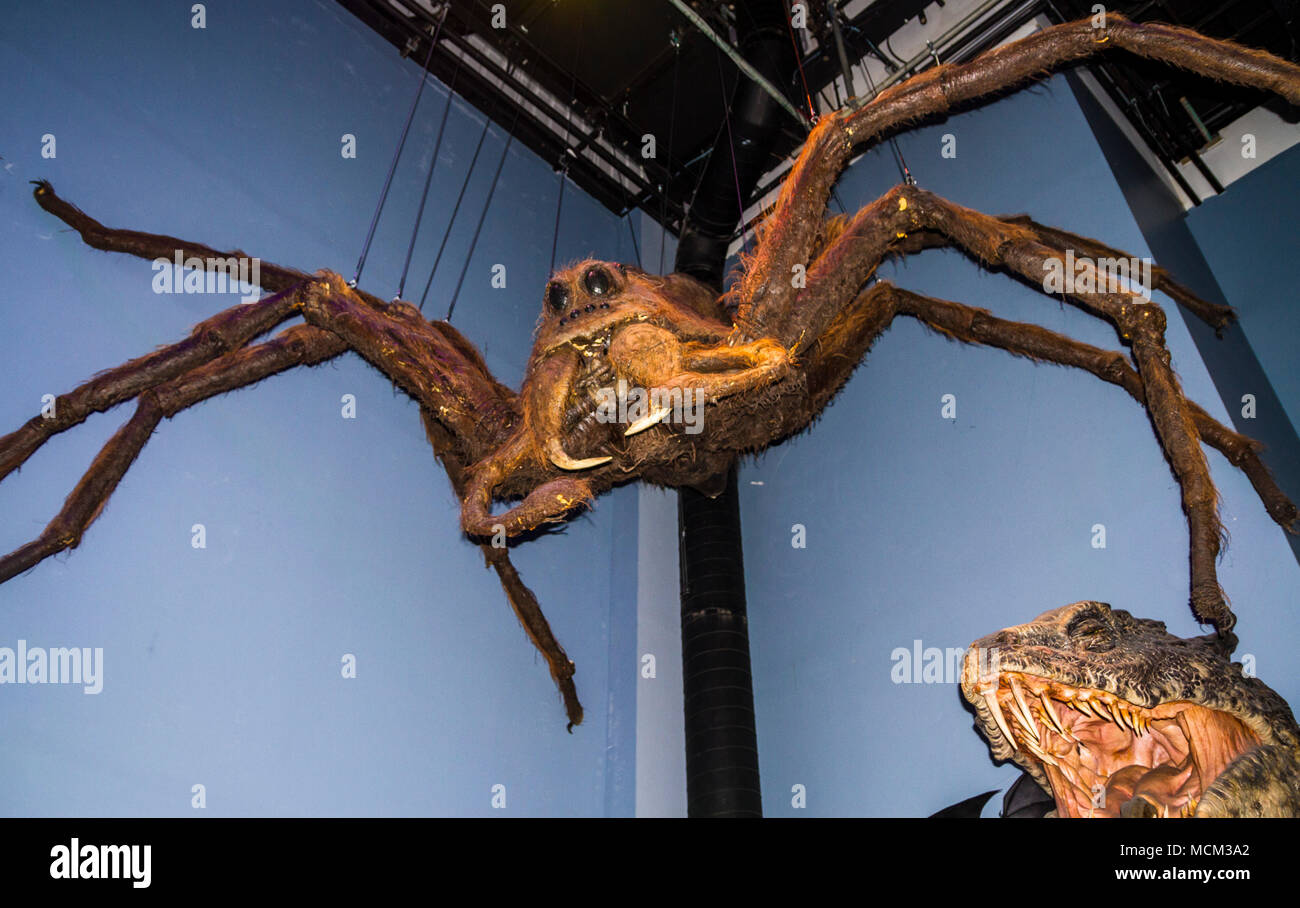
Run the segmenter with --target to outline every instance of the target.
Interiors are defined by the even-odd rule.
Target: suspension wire
[[[635,231],[631,217],[631,208],[626,215],[630,233],[638,268],[643,268]]]
[[[389,189],[428,75],[428,69],[444,21],[450,9],[449,3],[444,9],[431,37],[429,49],[419,76],[419,84],[408,114],[375,211],[372,218],[350,287],[356,287],[359,281]]]
[[[482,210],[454,292],[447,312],[446,321],[450,322],[452,314],[469,267],[470,262],[494,194],[498,184],[503,167],[514,138],[514,132],[523,106],[520,102],[515,109],[515,113],[508,131],[508,137],[503,149],[495,174]]]
[[[889,140],[898,168],[905,184],[911,186],[917,182],[910,170],[902,153],[895,136],[891,135]],[[878,93],[865,62],[860,60],[858,64],[861,69],[872,92],[874,98]]]
[[[438,158],[459,72],[463,58],[458,56],[456,66],[449,85],[448,94],[433,150],[432,156],[416,216],[404,264],[395,299],[401,299],[410,266],[417,237],[422,223],[422,219]]]
[[[464,198],[490,125],[492,120],[485,115],[484,125],[474,152],[466,175],[449,219],[421,298],[419,307],[422,312],[430,288],[449,238],[453,226]]]
[[[550,264],[547,277],[554,272],[563,199],[571,149],[567,146],[569,141],[573,109],[577,102],[576,96],[577,66],[580,59],[585,8],[579,7],[578,29],[574,49],[574,58],[572,66],[570,99],[565,122],[565,148],[561,155],[561,159],[557,168],[559,175],[558,179],[557,200]]]
[[[841,214],[847,214],[847,209],[839,195],[837,188],[832,187],[831,193],[833,199],[838,207],[840,208]]]
[[[560,168],[556,210],[553,231],[553,239],[548,277],[554,272],[557,250],[563,198],[568,165],[566,160]]]
[[[788,30],[794,50],[795,56],[809,111],[809,122],[816,122],[817,115],[808,86],[802,63],[802,49],[797,41],[793,30],[792,17],[787,14],[786,18]]]
[[[744,225],[744,202],[739,182],[738,166],[735,155],[734,139],[732,133],[730,122],[732,113],[731,104],[726,95],[725,77],[720,54],[716,56],[724,109],[724,117],[733,167],[733,173],[738,203],[738,220],[740,224],[742,248],[745,254],[749,253],[749,248]]]
[[[577,39],[573,44],[573,71],[569,85],[569,110],[564,115],[564,151],[560,153],[559,167],[554,168],[560,172],[560,185],[555,194],[555,230],[551,234],[551,268],[547,276],[555,272],[555,251],[560,241],[560,211],[564,206],[564,182],[568,175],[569,156],[572,150],[568,146],[569,137],[572,133],[569,129],[573,123],[573,105],[577,104],[577,61],[582,59],[582,23],[586,10],[578,6],[577,19]]]
[[[672,151],[675,139],[675,127],[678,97],[678,79],[680,67],[680,36],[673,41],[675,55],[673,70],[673,84],[671,100],[669,141],[665,156],[667,164],[668,180],[661,188],[661,213],[660,222],[663,232],[660,245],[658,274],[663,275],[667,232],[666,220],[667,210],[667,194],[672,178]]]

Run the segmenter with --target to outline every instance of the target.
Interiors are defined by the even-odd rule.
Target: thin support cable
[[[909,169],[895,136],[891,135],[888,140],[904,183],[909,186],[916,185],[916,180]],[[879,95],[864,61],[860,62],[859,65],[874,96]]]
[[[419,84],[408,114],[375,211],[372,218],[350,287],[356,287],[359,281],[389,189],[428,75],[428,69],[442,25],[450,8],[449,3],[444,9],[431,37],[429,49],[419,76]]]
[[[636,259],[638,269],[643,267],[634,227],[631,218],[631,210],[629,210],[626,216]]]
[[[466,175],[456,200],[423,292],[421,298],[419,307],[422,312],[430,288],[449,238],[453,226],[464,198],[491,123],[491,119],[485,115],[484,125],[474,152]]]
[[[744,202],[739,182],[738,165],[735,155],[734,139],[732,133],[730,122],[732,112],[731,105],[726,96],[725,78],[720,55],[717,58],[721,92],[723,96],[724,114],[724,120],[728,137],[728,142],[733,168],[733,176],[737,194],[738,208],[738,221],[741,225],[741,241],[744,252],[748,254],[748,244],[747,235],[744,229]]]
[[[802,51],[794,33],[791,16],[787,15],[786,20],[800,76],[808,106],[810,121],[815,121],[817,117],[816,109],[813,103],[802,65]]]
[[[395,300],[402,297],[422,219],[431,185],[433,174],[436,168],[439,154],[460,68],[462,58],[458,57],[456,67],[449,85],[447,99],[439,127],[429,167],[416,216]]]
[[[495,174],[482,210],[451,301],[447,312],[446,321],[450,322],[453,311],[469,267],[470,262],[494,194],[498,184],[503,167],[514,138],[514,133],[522,104],[517,107]]]
[[[673,41],[675,54],[673,72],[673,83],[670,113],[670,124],[669,141],[665,156],[667,164],[668,180],[671,184],[672,168],[671,156],[675,138],[675,127],[678,93],[678,79],[680,67],[680,39],[676,37]],[[666,232],[668,182],[661,187],[661,215],[660,222]],[[660,243],[659,266],[658,273],[663,275],[666,241]]]
[[[554,220],[552,248],[548,275],[554,272],[557,250],[562,208],[567,171],[567,163],[560,169],[556,211]]]
[[[565,149],[557,166],[558,176],[557,201],[551,255],[548,276],[554,272],[563,199],[569,161],[568,156],[572,151],[568,146],[573,110],[577,102],[576,96],[577,66],[581,56],[582,37],[585,11],[580,6],[577,35],[574,48],[574,58],[572,68],[570,98],[565,124]]]

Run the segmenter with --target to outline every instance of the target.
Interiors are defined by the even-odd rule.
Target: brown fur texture
[[[101,374],[57,400],[57,420],[36,417],[0,441],[0,480],[54,435],[126,400],[137,399],[137,413],[106,446],[39,538],[0,559],[0,583],[79,541],[161,418],[212,395],[245,386],[283,369],[322,362],[347,350],[356,351],[420,404],[428,436],[462,503],[462,525],[481,545],[530,637],[546,657],[572,724],[582,721],[571,662],[550,632],[539,606],[510,564],[504,542],[566,520],[613,486],[637,480],[714,492],[714,480],[739,458],[809,428],[895,316],[911,316],[955,340],[1001,347],[1017,355],[1077,367],[1121,386],[1146,407],[1181,488],[1191,534],[1191,604],[1196,617],[1217,627],[1227,648],[1235,619],[1214,575],[1222,530],[1201,442],[1217,448],[1247,473],[1275,521],[1289,528],[1297,513],[1258,458],[1258,445],[1218,423],[1183,395],[1164,344],[1164,312],[1129,292],[1077,292],[1067,299],[1112,324],[1133,355],[1090,347],[1040,328],[998,319],[988,312],[870,281],[882,259],[950,245],[984,265],[1041,288],[1044,265],[1063,260],[1067,251],[1128,257],[1098,242],[1018,217],[986,216],[911,186],[898,186],[851,217],[826,219],[827,195],[850,155],[913,123],[992,98],[1062,67],[1115,47],[1239,85],[1267,90],[1300,103],[1300,68],[1269,55],[1165,25],[1137,25],[1110,13],[1103,28],[1086,21],[1051,27],[965,64],[938,66],[892,88],[860,108],[825,116],[809,134],[732,292],[722,299],[685,274],[657,277],[623,265],[585,260],[556,274],[548,285],[523,386],[517,394],[493,379],[475,347],[447,322],[427,321],[408,302],[384,302],[326,271],[314,274],[263,263],[260,284],[275,295],[219,314],[197,325],[189,338]],[[91,247],[147,257],[219,259],[235,255],[167,236],[107,228],[61,198],[43,181],[34,192],[38,204],[79,232]],[[1198,299],[1157,268],[1155,285],[1221,330],[1232,312]],[[623,391],[674,403],[672,407],[606,406]],[[306,321],[259,345],[253,339],[298,314]]]

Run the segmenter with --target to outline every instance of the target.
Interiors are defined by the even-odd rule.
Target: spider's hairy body
[[[21,465],[47,438],[123,401],[137,400],[137,412],[110,441],[41,536],[0,560],[0,583],[79,541],[160,420],[211,396],[246,386],[285,369],[322,362],[349,350],[359,353],[420,404],[426,432],[462,504],[461,526],[481,547],[530,637],[546,657],[572,725],[582,718],[569,660],[510,562],[504,542],[569,519],[614,485],[637,480],[710,492],[734,460],[806,429],[845,383],[878,336],[903,315],[951,338],[1081,370],[1121,387],[1145,408],[1180,487],[1190,535],[1190,602],[1196,618],[1215,627],[1221,647],[1231,652],[1235,619],[1215,577],[1222,530],[1202,443],[1216,448],[1247,474],[1273,520],[1290,529],[1298,513],[1258,458],[1259,445],[1216,421],[1183,394],[1165,345],[1165,315],[1157,303],[1091,275],[1065,298],[1113,326],[1127,352],[1093,347],[1032,324],[1012,322],[970,305],[927,297],[873,278],[882,260],[946,246],[1045,292],[1042,276],[1076,254],[1096,260],[1132,258],[1125,252],[1024,216],[994,217],[961,206],[913,185],[898,186],[849,217],[826,218],[830,189],[852,155],[913,124],[982,102],[1070,64],[1116,48],[1300,103],[1300,68],[1270,55],[1166,25],[1137,25],[1109,12],[1102,24],[1086,20],[1049,28],[960,65],[937,66],[895,86],[862,106],[825,116],[813,127],[730,292],[722,297],[684,273],[659,277],[622,265],[586,260],[556,273],[548,284],[522,388],[515,392],[493,379],[477,349],[447,322],[425,320],[408,302],[386,303],[333,275],[262,264],[260,286],[273,295],[207,319],[187,339],[102,374],[58,399],[57,419],[35,418],[0,441],[0,479]],[[38,183],[36,202],[79,232],[88,246],[150,258],[226,260],[232,255],[172,237],[106,228]],[[1232,319],[1231,309],[1202,300],[1155,267],[1151,283],[1190,312],[1221,331]],[[259,345],[253,339],[298,314],[306,320]],[[703,407],[689,431],[674,408],[688,400]],[[609,409],[611,397],[630,391],[640,394],[638,407]]]
[[[462,524],[471,535],[490,536],[500,527],[513,536],[561,518],[615,484],[637,478],[672,486],[706,484],[726,468],[740,450],[755,450],[797,427],[798,408],[769,406],[774,397],[797,395],[800,381],[784,382],[792,359],[785,350],[766,338],[739,348],[728,343],[731,325],[692,306],[713,302],[713,295],[691,278],[676,274],[668,281],[625,266],[586,261],[557,273],[548,286],[543,315],[525,374],[522,420],[500,453],[472,465]],[[633,411],[630,420],[612,421],[606,404],[633,389],[644,399],[682,400],[683,396],[701,394],[709,406],[704,422],[725,424],[726,430],[687,433],[662,410]],[[523,495],[526,501],[501,517],[490,513],[490,501]],[[524,465],[534,473],[524,485],[517,482]],[[743,394],[763,387],[767,395]]]

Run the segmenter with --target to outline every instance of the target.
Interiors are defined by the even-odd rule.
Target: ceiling
[[[726,115],[726,102],[741,75],[735,62],[667,0],[450,0],[339,0],[340,4],[420,66],[428,55],[431,73],[489,116],[611,210],[621,214],[640,208],[675,234]],[[1006,0],[1002,2],[899,0],[807,0],[807,30],[789,30],[803,62],[778,89],[800,110],[838,104],[841,67],[830,22],[835,14],[849,65],[870,57],[883,63],[893,79],[934,66],[933,57],[907,62],[894,58],[887,39],[910,21],[966,5],[981,14],[936,44],[942,62],[962,62],[995,45],[1037,16],[1064,22],[1092,15],[1092,0]],[[1180,160],[1201,166],[1198,152],[1216,139],[1220,129],[1257,105],[1276,101],[1127,56],[1108,58],[1088,65],[1156,157],[1172,171]],[[1167,21],[1297,60],[1297,0],[1241,0],[1237,2],[1163,1],[1107,4],[1135,21]],[[787,0],[692,0],[688,3],[719,38],[733,47],[749,4]],[[774,168],[802,142],[804,129],[789,116],[771,156]],[[656,156],[641,156],[645,135],[655,136]],[[445,13],[432,55],[429,38]],[[758,187],[752,198],[762,198],[776,178]],[[1297,112],[1282,105],[1277,111],[1293,121]],[[1198,201],[1180,175],[1175,177],[1194,202]]]

